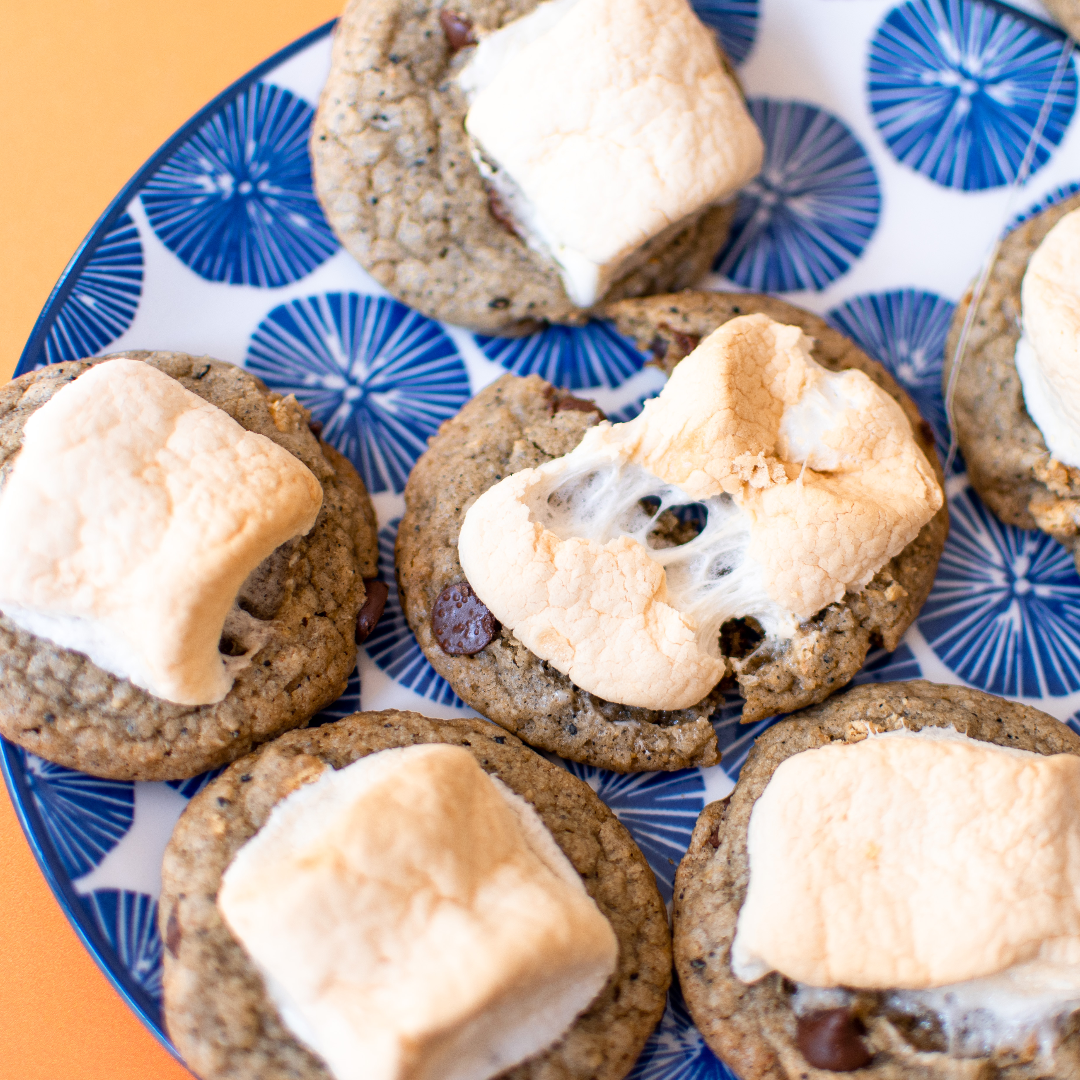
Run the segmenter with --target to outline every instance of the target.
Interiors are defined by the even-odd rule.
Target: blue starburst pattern
[[[125,212],[105,236],[83,269],[51,327],[45,340],[43,362],[49,364],[90,357],[124,333],[132,323],[141,297],[144,264],[142,247],[137,228],[129,215]]]
[[[951,302],[933,293],[914,289],[905,289],[857,296],[831,311],[827,317],[832,325],[851,338],[873,358],[883,363],[914,399],[922,415],[932,426],[937,443],[943,454],[948,450],[949,432],[941,390],[941,378],[946,336],[955,307]]]
[[[132,783],[98,778],[45,761],[26,751],[20,751],[26,780],[51,842],[68,876],[74,880],[94,869],[127,832],[134,820],[134,788]]]
[[[638,1060],[629,1075],[627,1080],[739,1080],[712,1052],[692,1022],[677,981],[672,984],[668,997],[667,1007],[659,1025],[649,1038]]]
[[[642,368],[646,358],[635,346],[606,323],[594,321],[583,328],[552,326],[531,335],[519,338],[504,338],[476,335],[476,341],[486,357],[518,375],[538,374],[554,385],[572,389],[599,387],[617,387]]]
[[[895,158],[941,185],[966,190],[981,190],[1008,184],[1017,178],[1048,95],[1054,95],[1031,161],[1032,172],[1045,164],[1063,137],[1076,107],[1077,77],[1071,61],[1062,66],[1064,39],[1030,19],[1009,13],[1005,6],[970,0],[910,0],[889,11],[871,42],[868,64],[869,103],[875,122]]]
[[[122,890],[101,889],[80,898],[87,913],[110,944],[121,963],[156,1004],[161,1004],[162,944],[157,928],[157,902],[150,895]]]
[[[465,707],[447,681],[435,671],[423,653],[408,624],[401,606],[394,569],[394,546],[400,519],[395,519],[379,531],[379,560],[380,576],[388,585],[388,596],[382,617],[363,646],[374,662],[401,685],[442,705]]]
[[[226,767],[222,766],[208,771],[191,778],[165,781],[165,783],[187,799],[191,799],[222,773]]]
[[[693,829],[704,803],[704,782],[698,769],[659,773],[621,774],[573,762],[561,761],[564,767],[589,785],[627,828],[649,862],[665,902],[671,900],[675,869],[688,847]]]
[[[743,62],[749,54],[756,38],[758,17],[758,0],[692,0],[692,7],[703,23],[715,31],[728,57],[736,64]]]
[[[451,339],[437,323],[414,312],[396,300],[351,293],[331,293],[299,299],[274,308],[258,327],[249,344],[244,366],[283,394],[293,393],[323,425],[323,436],[354,462],[370,492],[403,491],[408,474],[440,424],[458,412],[470,395],[467,371]]]
[[[159,169],[142,190],[141,199],[154,231],[165,246],[198,275],[209,281],[277,288],[302,278],[326,260],[339,246],[324,217],[312,190],[308,144],[314,110],[304,101],[284,89],[259,82],[227,104],[209,120]]]
[[[1080,638],[1080,582],[1071,556],[1047,535],[1004,525],[986,510],[970,488],[950,501],[951,527],[934,588],[917,621],[920,631],[943,662],[970,685],[997,695],[1034,697],[1059,696],[1080,690],[1080,654],[1074,645]]]
[[[741,191],[729,243],[718,257],[714,268],[736,283],[752,290],[771,292],[823,288],[846,272],[863,251],[880,216],[881,197],[877,178],[864,148],[841,120],[826,111],[803,102],[753,98],[748,107],[766,142],[762,172]]]
[[[741,722],[743,699],[735,691],[728,691],[725,704],[713,718],[713,725],[717,735],[718,747],[722,755],[721,767],[733,781],[737,780],[742,767],[758,736],[784,716],[778,715],[745,726]]]
[[[1015,216],[1009,224],[1007,231],[1011,231],[1024,222],[1036,216],[1052,206],[1080,193],[1080,181],[1075,181],[1059,187],[1044,196],[1023,212]]]

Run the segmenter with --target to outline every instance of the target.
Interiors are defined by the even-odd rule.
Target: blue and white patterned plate
[[[988,0],[695,0],[733,57],[767,145],[764,170],[741,196],[733,235],[708,283],[716,287],[776,291],[825,316],[887,366],[916,399],[945,450],[949,436],[939,384],[944,338],[954,308],[1001,228],[1079,187],[1080,145],[1076,64],[1035,0],[1015,6]],[[382,574],[392,583],[392,549],[406,475],[437,426],[502,371],[534,372],[593,397],[616,419],[629,419],[663,381],[631,344],[601,323],[577,331],[558,327],[515,342],[480,336],[424,318],[391,298],[340,248],[313,197],[306,144],[315,104],[328,70],[331,26],[322,27],[252,71],[192,119],[132,178],[76,253],[33,331],[17,370],[124,348],[162,348],[205,353],[246,366],[276,389],[296,394],[363,474],[379,515]],[[959,461],[947,482],[953,526],[933,593],[897,652],[872,654],[857,682],[916,677],[966,684],[1035,704],[1080,729],[1080,580],[1068,555],[1045,536],[1000,525],[973,495]],[[161,854],[179,813],[207,778],[160,784],[105,781],[74,773],[3,743],[0,755],[10,791],[46,877],[85,943],[130,1004],[164,1042],[159,1016],[161,944],[154,924]],[[762,724],[740,727],[738,699],[731,698],[715,717],[725,763],[713,769],[625,777],[569,764],[615,810],[646,852],[665,898],[700,807],[727,792]],[[358,672],[328,718],[364,708],[404,707],[444,717],[469,711],[424,659],[406,625],[392,584],[385,617],[362,651]],[[653,1080],[703,1080],[730,1075],[701,1042],[676,991],[633,1076]]]

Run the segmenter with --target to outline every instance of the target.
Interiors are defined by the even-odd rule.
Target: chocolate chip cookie
[[[435,721],[411,712],[360,713],[314,729],[290,732],[236,763],[193,799],[179,821],[165,854],[159,915],[164,954],[164,1018],[170,1036],[189,1066],[206,1080],[331,1080],[325,1066],[290,1034],[267,996],[260,976],[219,915],[215,898],[223,872],[239,848],[264,824],[273,806],[324,765],[341,768],[370,753],[394,747],[436,742],[467,747],[487,772],[498,777],[533,806],[583,880],[588,891],[614,929],[619,945],[618,969],[606,988],[555,1046],[504,1074],[501,1080],[619,1080],[629,1071],[663,1012],[670,976],[671,954],[666,912],[649,866],[628,833],[586,784],[539,756],[509,734],[481,719]]]
[[[1043,754],[1080,753],[1080,737],[1059,721],[1035,709],[962,687],[918,681],[861,686],[776,725],[757,738],[731,797],[705,806],[676,877],[674,897],[674,945],[677,974],[691,1015],[709,1046],[744,1080],[822,1080],[838,1071],[865,1068],[859,1075],[881,1080],[972,1079],[990,1077],[1013,1080],[1080,1075],[1080,1025],[1071,1024],[1049,1063],[1032,1048],[1029,1054],[1005,1051],[986,1057],[953,1057],[949,1052],[936,1016],[892,1012],[883,993],[859,992],[848,1006],[798,1022],[792,1003],[794,986],[775,971],[750,986],[736,979],[730,968],[730,950],[748,881],[747,831],[752,808],[781,762],[794,754],[832,742],[865,739],[867,722],[882,730],[952,727],[974,739]],[[803,1053],[832,1062],[830,1070],[810,1066]]]
[[[533,375],[525,379],[507,375],[483,391],[442,427],[416,466],[406,488],[406,511],[398,534],[397,565],[405,614],[426,656],[468,704],[531,743],[565,757],[622,772],[710,765],[719,760],[710,717],[719,703],[719,688],[691,709],[664,712],[616,704],[587,693],[529,651],[506,628],[495,625],[473,653],[454,653],[440,637],[435,606],[446,589],[465,583],[456,547],[463,514],[481,493],[506,476],[570,452],[601,414]],[[770,643],[742,619],[725,625],[720,642],[745,701],[743,720],[750,722],[820,701],[850,681],[862,665],[872,642],[894,650],[927,596],[947,534],[948,514],[944,507],[901,553],[884,566],[861,593],[851,593],[802,624],[791,641]],[[776,299],[751,294],[683,293],[613,304],[608,310],[619,329],[654,350],[668,371],[706,335],[733,316],[758,312],[800,327],[815,338],[814,359],[831,370],[853,367],[865,372],[901,404],[926,455],[939,471],[931,432],[907,396],[883,368],[819,318]],[[681,526],[673,521],[671,543],[681,543],[690,537],[674,535]]]
[[[1004,239],[971,324],[963,358],[955,379],[952,409],[957,439],[965,460],[968,478],[982,500],[1003,522],[1026,529],[1041,528],[1070,550],[1080,566],[1080,470],[1057,463],[1050,455],[1042,435],[1025,408],[1020,380],[1015,365],[1015,350],[1021,334],[1021,283],[1031,256],[1053,226],[1070,211],[1080,209],[1080,195],[1075,195],[1042,211],[1013,230]],[[947,339],[943,386],[947,393],[957,346],[974,296],[970,289],[956,309]]]
[[[316,115],[311,143],[315,189],[328,221],[344,246],[390,293],[426,315],[492,334],[515,335],[531,332],[545,322],[584,325],[590,314],[570,303],[554,261],[530,248],[514,231],[506,212],[485,186],[473,160],[464,127],[467,104],[453,77],[467,59],[475,30],[491,31],[535,9],[538,0],[456,0],[445,9],[423,0],[350,0],[335,32],[331,72]],[[674,236],[654,239],[644,264],[615,283],[607,294],[611,299],[691,286],[707,272],[715,253],[724,245],[735,209],[732,203],[702,211]]]
[[[166,352],[129,352],[114,355],[143,360],[176,379],[187,389],[225,411],[244,428],[266,436],[299,458],[322,484],[324,502],[313,530],[282,545],[248,576],[219,646],[226,655],[249,657],[228,694],[220,703],[193,707],[167,702],[96,666],[87,657],[22,630],[0,614],[0,734],[48,760],[95,775],[124,780],[163,780],[189,777],[236,759],[264,740],[306,723],[316,712],[340,696],[355,665],[357,616],[365,600],[364,578],[374,578],[377,568],[377,535],[374,513],[363,484],[350,462],[310,431],[308,412],[291,397],[281,398],[239,367],[206,358]],[[0,485],[5,481],[17,457],[26,420],[64,386],[100,359],[56,364],[22,376],[0,389]]]

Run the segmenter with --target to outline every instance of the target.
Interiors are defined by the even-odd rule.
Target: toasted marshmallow
[[[801,620],[867,584],[877,570],[907,545],[942,504],[942,493],[899,405],[860,371],[828,372],[809,357],[809,341],[800,330],[755,314],[730,321],[712,334],[678,366],[660,394],[630,423],[592,427],[571,454],[502,480],[468,508],[458,539],[462,569],[479,598],[528,648],[584,689],[614,702],[654,709],[681,709],[700,701],[726,672],[718,641],[720,627],[731,618],[754,617],[771,639],[791,637]],[[695,540],[678,547],[657,547],[649,540],[657,515],[669,507],[704,502],[708,522]],[[660,502],[655,514],[643,511],[640,501],[649,495]]]
[[[535,811],[459,747],[431,744],[382,751],[336,772],[330,769],[280,802],[257,834],[240,849],[223,876],[217,903],[225,921],[254,961],[286,1026],[327,1063],[336,1080],[487,1080],[554,1043],[598,994],[616,968],[618,945],[613,931]]]
[[[819,987],[924,990],[990,977],[1033,962],[1044,963],[1051,979],[1056,965],[1080,966],[1080,758],[1069,754],[1046,756],[972,740],[949,729],[924,729],[921,733],[892,732],[851,744],[833,743],[792,756],[780,764],[751,812],[748,837],[750,877],[732,948],[732,971],[749,983],[776,969],[795,981]],[[1073,977],[1065,992],[1075,995],[1078,981]]]
[[[238,658],[223,658],[218,648],[226,618],[245,579],[280,544],[311,529],[322,505],[322,487],[307,467],[267,437],[246,431],[224,412],[146,363],[118,358],[95,366],[58,392],[26,421],[21,448],[0,498],[0,610],[21,628],[89,656],[96,664],[166,700],[192,706],[221,701],[234,682]]]
[[[716,42],[685,0],[547,0],[528,15],[482,38],[458,80],[470,103],[465,126],[478,149],[478,162],[531,244],[546,253],[559,265],[568,297],[579,307],[593,306],[614,282],[648,256],[640,250],[649,239],[675,233],[704,208],[726,201],[760,170],[764,146],[733,79],[725,70]]]
[[[1023,333],[1017,345],[1015,360],[1027,411],[1038,426],[1053,457],[1067,466],[1080,467],[1080,209],[1067,214],[1053,227],[1031,257],[1021,287]]]

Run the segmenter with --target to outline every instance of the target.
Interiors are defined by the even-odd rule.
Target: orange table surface
[[[38,313],[71,255],[115,194],[149,155],[204,103],[263,59],[338,13],[339,0],[39,0],[0,0],[0,359],[0,383],[9,379]],[[190,1080],[190,1075],[149,1033],[112,988],[78,940],[45,883],[24,838],[6,793],[0,796],[0,1076],[8,1080]]]

